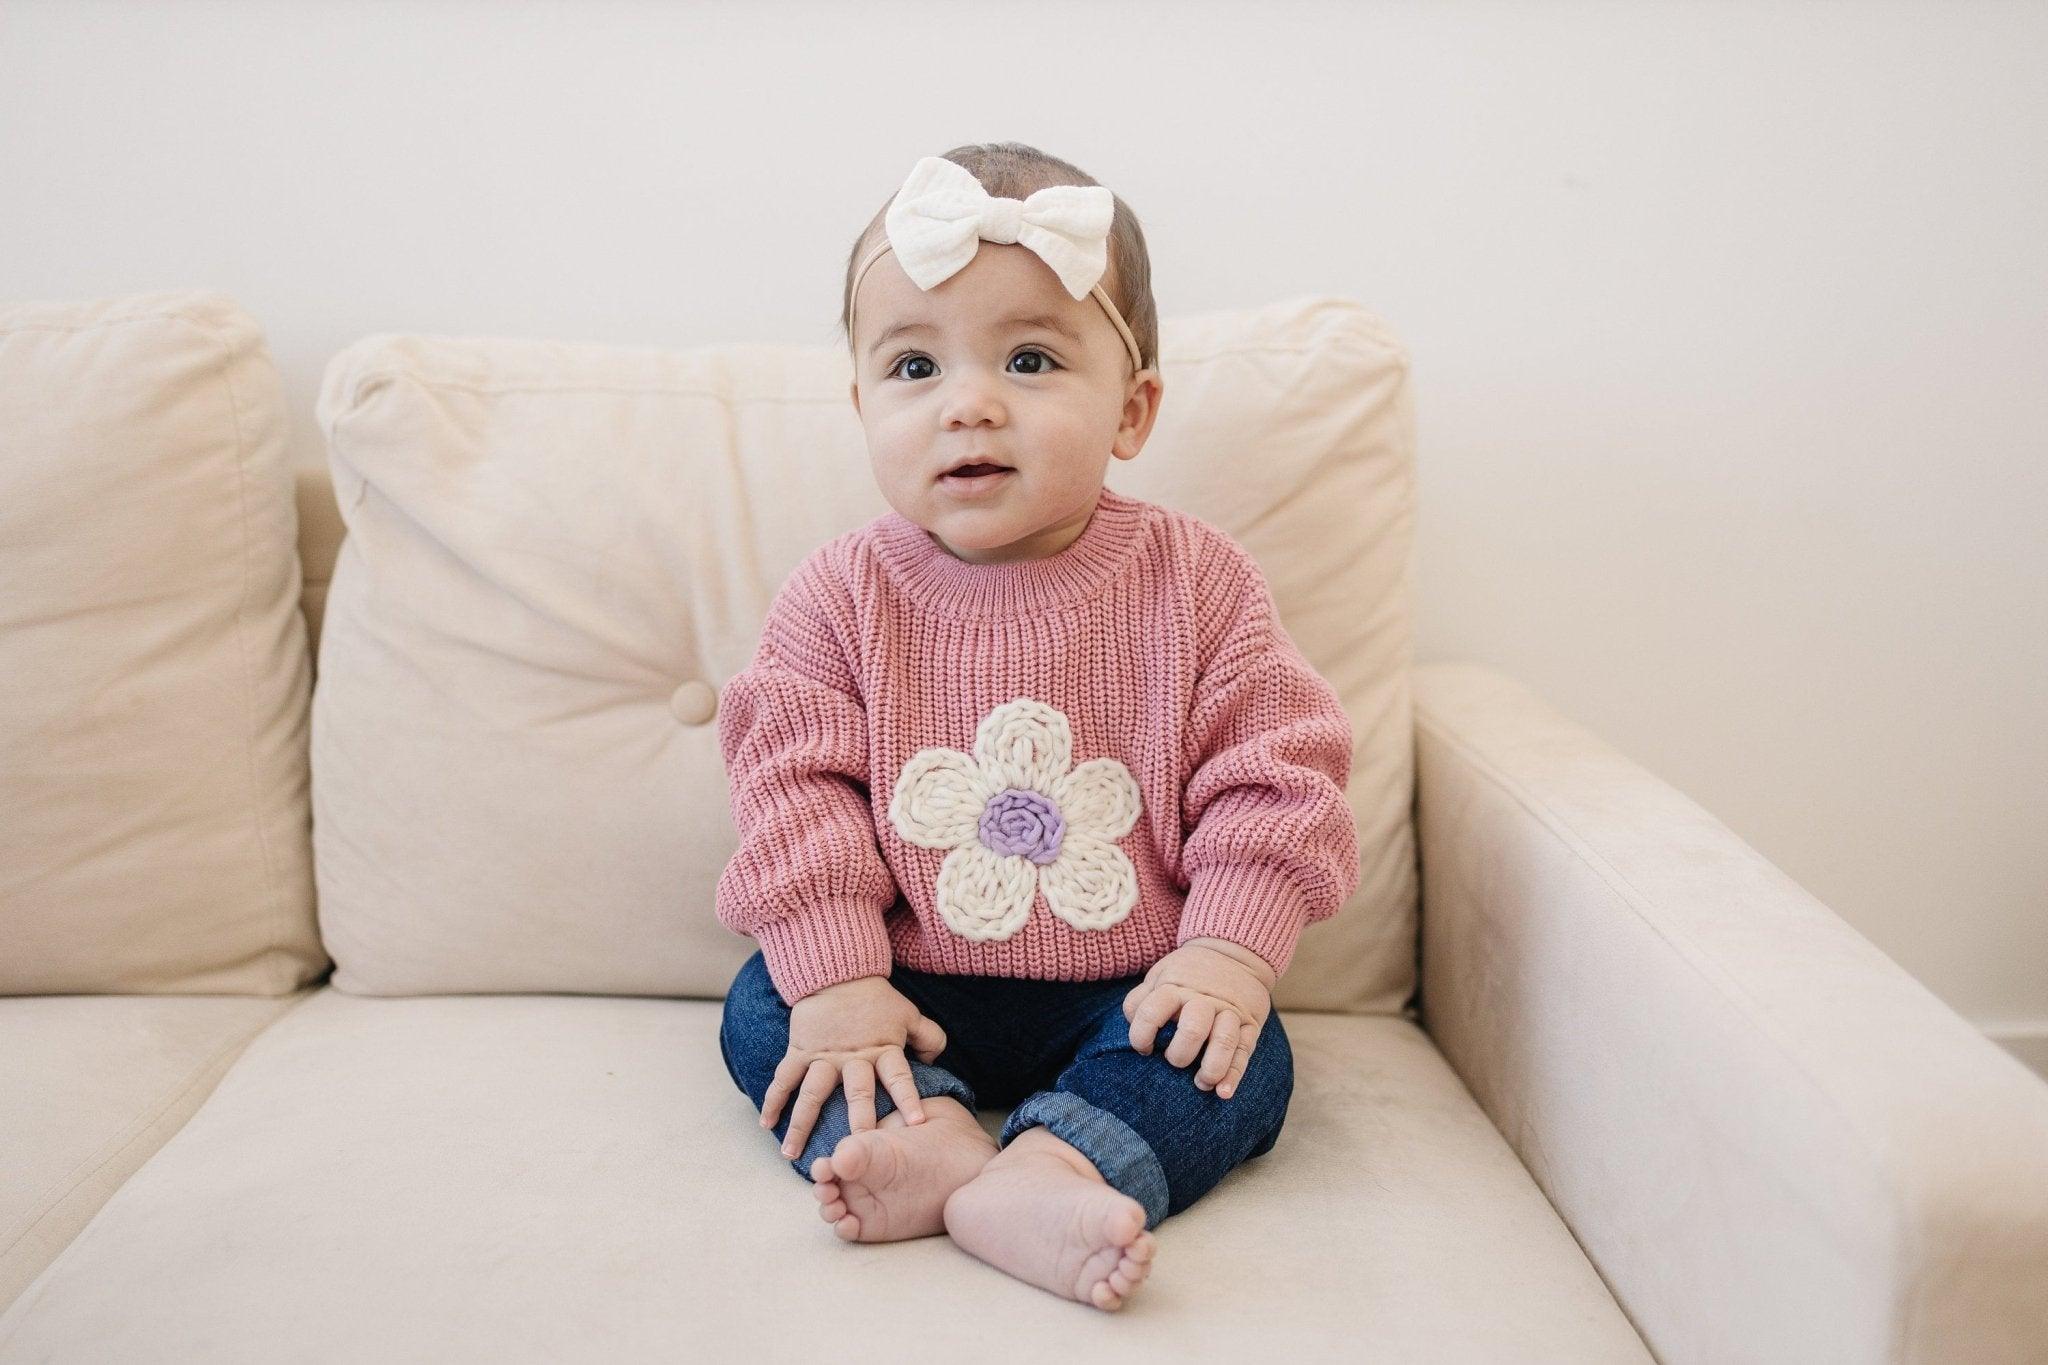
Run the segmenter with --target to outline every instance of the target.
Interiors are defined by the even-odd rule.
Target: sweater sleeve
[[[1244,608],[1197,688],[1188,734],[1195,769],[1183,787],[1183,871],[1189,884],[1176,942],[1214,936],[1247,948],[1284,975],[1305,925],[1332,917],[1355,890],[1362,874],[1355,824],[1345,795],[1353,746],[1353,731],[1334,688],[1318,674],[1276,620],[1262,581],[1243,596]]]
[[[888,976],[893,961],[883,916],[896,900],[897,887],[879,849],[868,791],[869,757],[865,712],[837,639],[803,601],[794,574],[769,611],[757,650],[749,666],[723,687],[716,724],[740,844],[717,882],[716,914],[725,927],[755,937],[776,989],[789,1004],[828,986],[870,975]]]

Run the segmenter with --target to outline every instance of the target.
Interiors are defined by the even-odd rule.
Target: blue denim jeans
[[[889,975],[890,984],[945,1030],[947,1048],[930,1064],[905,1050],[921,1097],[952,1096],[966,1108],[1014,1106],[997,1140],[1003,1148],[1030,1126],[1041,1125],[1086,1155],[1109,1184],[1145,1207],[1147,1229],[1194,1203],[1238,1165],[1273,1148],[1293,1089],[1292,1055],[1277,1009],[1270,1014],[1231,1099],[1194,1086],[1201,1056],[1179,1068],[1164,1058],[1177,1023],[1163,1025],[1149,1054],[1133,1050],[1121,1002],[1143,975],[1085,982],[923,973],[897,965]],[[757,951],[739,971],[725,999],[720,1039],[727,1071],[759,1112],[777,1066],[787,1053],[790,1013]],[[812,1164],[851,1130],[842,1086],[820,1110],[804,1149],[789,1164],[808,1181]],[[877,1122],[897,1107],[884,1084],[874,1089]],[[787,1132],[795,1096],[788,1096],[773,1130],[778,1147]]]

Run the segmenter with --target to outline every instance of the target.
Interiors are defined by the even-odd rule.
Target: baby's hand
[[[873,1091],[878,1074],[909,1123],[920,1123],[926,1118],[906,1050],[931,1063],[946,1047],[945,1031],[882,976],[868,976],[825,987],[797,1001],[791,1009],[788,1045],[764,1098],[760,1124],[771,1129],[786,1098],[795,1095],[782,1151],[789,1157],[801,1152],[825,1103],[844,1082],[851,1131],[877,1128]]]
[[[1210,946],[1210,941],[1192,940],[1161,958],[1125,997],[1122,1010],[1131,1024],[1129,1034],[1133,1050],[1148,1054],[1159,1030],[1178,1016],[1176,1035],[1163,1056],[1176,1068],[1190,1064],[1207,1041],[1207,1054],[1194,1080],[1198,1089],[1214,1089],[1220,1098],[1229,1099],[1246,1067],[1271,1006],[1272,969],[1240,946]]]

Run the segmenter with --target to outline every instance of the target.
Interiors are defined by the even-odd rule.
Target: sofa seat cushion
[[[1156,1230],[1160,1253],[1148,1283],[1116,1314],[1053,1296],[972,1259],[944,1236],[887,1244],[842,1243],[821,1219],[809,1186],[780,1159],[720,1060],[718,1001],[564,995],[363,998],[327,988],[256,1039],[204,1106],[0,1320],[0,1358],[13,1359],[604,1359],[1064,1359],[1114,1347],[1120,1359],[1327,1358],[1638,1361],[1652,1359],[1563,1223],[1425,1035],[1399,1016],[1286,1013],[1298,1080],[1278,1145]]]
[[[0,999],[0,1097],[0,1207],[0,1308],[14,1301],[89,1221],[113,1192],[195,1113],[250,1040],[311,993],[291,997],[70,995]]]

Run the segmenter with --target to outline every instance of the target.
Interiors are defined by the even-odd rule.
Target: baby
[[[759,944],[726,998],[720,1041],[726,1064],[843,1240],[883,1241],[939,1234],[1017,1278],[1101,1309],[1121,1308],[1154,1264],[1153,1228],[1276,1142],[1292,1089],[1292,1055],[1270,996],[1306,925],[1333,916],[1361,876],[1346,792],[1353,733],[1335,694],[1286,635],[1252,556],[1208,522],[1104,487],[1107,461],[1136,459],[1160,411],[1157,323],[1145,237],[1126,204],[1069,163],[1010,142],[925,156],[860,237],[849,260],[842,320],[854,367],[850,393],[889,512],[824,544],[796,567],[772,601],[752,663],[725,685],[717,727],[741,843],[717,885],[719,920]],[[993,1140],[975,1117],[978,1105],[1015,1106]]]

